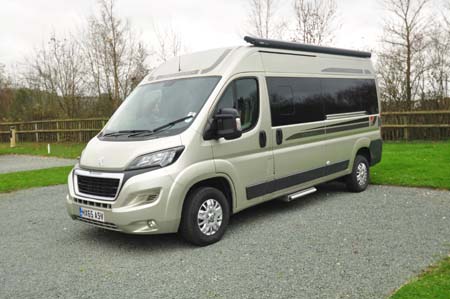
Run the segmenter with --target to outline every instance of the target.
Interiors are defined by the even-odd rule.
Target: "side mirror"
[[[224,108],[219,110],[217,114],[215,115],[214,120],[216,123],[216,138],[220,138],[223,137],[227,140],[237,139],[237,138],[241,137],[242,133],[241,123],[239,113],[236,109],[230,108]]]

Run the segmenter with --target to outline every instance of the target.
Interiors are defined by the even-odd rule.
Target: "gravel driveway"
[[[30,170],[49,168],[54,167],[75,165],[76,160],[70,159],[66,159],[50,157],[46,157],[26,155],[0,155],[0,173],[5,173],[21,171]]]
[[[370,186],[366,192],[359,194],[345,193],[339,185],[326,185],[314,194],[290,203],[270,202],[243,212],[233,217],[228,231],[222,241],[209,247],[199,248],[188,245],[174,235],[154,236],[132,236],[103,230],[70,220],[64,208],[65,186],[34,189],[0,195],[0,298],[186,298],[382,298],[431,263],[450,253],[450,192],[394,187]]]

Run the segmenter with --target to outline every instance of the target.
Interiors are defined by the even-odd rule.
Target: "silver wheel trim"
[[[197,216],[197,220],[198,226],[201,232],[206,235],[209,236],[213,235],[218,232],[221,226],[223,218],[223,213],[222,208],[220,204],[217,200],[213,199],[208,199],[203,202],[199,209]]]
[[[368,176],[368,170],[366,164],[362,162],[360,162],[357,167],[356,172],[356,177],[357,181],[360,186],[364,186],[367,182]]]

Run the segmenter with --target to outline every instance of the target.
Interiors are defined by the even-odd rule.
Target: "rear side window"
[[[375,81],[370,79],[323,78],[302,78],[280,77],[268,77],[267,81],[271,111],[272,125],[277,126],[305,123],[326,120],[326,115],[356,112],[365,112],[369,114],[374,114],[378,113],[378,105]]]
[[[235,108],[240,114],[241,124],[243,132],[250,130],[256,125],[259,115],[259,101],[258,82],[256,78],[241,78],[243,79],[238,79],[230,83],[230,84],[222,95],[217,106],[216,111],[218,111],[223,108]]]
[[[272,126],[278,126],[318,121],[325,120],[323,102],[321,99],[320,84],[319,80],[314,78],[298,78],[276,77],[268,77],[267,82],[268,86],[270,103],[272,122]]]
[[[378,113],[378,106],[375,82],[374,80],[366,79],[346,79],[325,78],[321,79],[321,85],[325,107],[325,115],[356,112],[365,112],[369,114],[374,114]]]

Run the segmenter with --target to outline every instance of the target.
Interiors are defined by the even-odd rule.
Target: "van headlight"
[[[168,166],[176,161],[184,149],[184,147],[178,147],[160,151],[151,153],[140,156],[135,159],[128,165],[127,170],[132,170],[145,168],[162,167]]]

